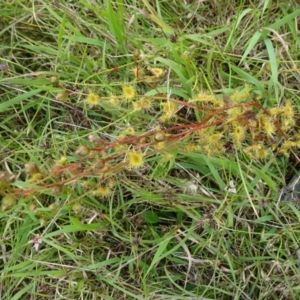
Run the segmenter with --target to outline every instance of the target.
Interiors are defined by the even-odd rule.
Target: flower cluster
[[[252,101],[251,88],[247,86],[241,90],[237,89],[230,97],[226,96],[220,98],[207,93],[203,93],[198,94],[189,101],[197,104],[204,117],[211,116],[210,121],[212,125],[201,129],[196,132],[197,136],[196,143],[189,143],[186,147],[186,151],[202,151],[208,155],[218,155],[226,151],[226,145],[229,141],[233,144],[235,149],[238,149],[246,153],[251,159],[263,159],[268,157],[275,149],[281,154],[288,156],[290,152],[300,147],[300,139],[299,135],[295,133],[295,114],[293,106],[290,100],[286,100],[283,105],[269,109],[265,108],[259,103],[259,99]]]

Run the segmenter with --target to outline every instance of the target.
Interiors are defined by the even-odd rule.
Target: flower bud
[[[90,151],[86,146],[82,145],[76,150],[75,154],[79,155],[80,156],[87,156],[90,152]]]
[[[159,141],[160,142],[165,140],[165,133],[161,131],[158,132],[157,131],[154,137],[155,141]]]
[[[53,87],[59,87],[59,80],[56,76],[52,76],[51,79],[51,83]]]
[[[29,210],[34,213],[36,212],[36,204],[32,202],[28,205]]]
[[[8,195],[2,198],[2,211],[4,211],[10,208],[16,204],[16,198],[14,196]]]
[[[54,211],[58,209],[58,205],[54,203],[48,206],[48,208],[52,211]]]
[[[40,221],[40,226],[43,227],[47,224],[47,219],[45,218],[41,218]]]
[[[133,57],[136,61],[137,60],[140,58],[140,51],[137,49],[136,48],[133,52]]]
[[[40,173],[39,167],[38,167],[36,163],[30,162],[26,164],[25,165],[25,172],[30,175],[31,175],[35,174]]]
[[[65,102],[68,98],[68,94],[65,90],[61,92],[56,95],[56,100],[61,102]]]
[[[82,210],[82,207],[80,203],[75,203],[72,207],[73,210],[75,214],[79,214]]]
[[[59,195],[62,191],[62,186],[60,185],[54,185],[51,189],[51,194],[55,195]]]

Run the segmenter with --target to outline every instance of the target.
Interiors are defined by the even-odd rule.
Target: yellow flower
[[[99,99],[100,97],[96,94],[92,92],[90,92],[84,101],[90,106],[92,107],[98,105],[99,103]]]
[[[220,107],[223,105],[223,101],[222,101],[218,99],[213,95],[211,95],[205,92],[201,92],[193,98],[188,101],[191,102],[195,102],[210,103]]]
[[[143,110],[147,110],[151,108],[152,104],[151,100],[145,99],[141,101],[141,105]]]
[[[269,151],[265,148],[262,147],[262,148],[257,151],[256,153],[256,157],[259,159],[263,159],[267,157],[268,157],[269,153]]]
[[[10,208],[16,204],[16,198],[14,196],[8,195],[2,198],[2,211],[4,211]]]
[[[117,144],[119,143],[115,144],[113,148],[115,148],[113,149],[119,152],[126,149],[126,145],[122,144]]]
[[[291,127],[295,126],[295,119],[293,118],[289,118],[283,117],[281,121],[281,129],[285,131],[289,130]]]
[[[292,149],[298,147],[297,142],[289,140],[290,141],[285,141],[280,150],[278,151],[281,153],[286,156],[288,156],[290,152]]]
[[[132,136],[135,134],[135,131],[133,127],[131,126],[129,127],[125,130],[125,132],[126,134]]]
[[[233,131],[231,132],[232,138],[233,136],[234,142],[238,145],[236,146],[240,146],[244,139],[245,139],[246,129],[242,126],[235,124],[233,124]]]
[[[56,99],[57,101],[66,102],[66,99],[67,101],[69,96],[68,94],[65,90],[61,92],[56,95]]]
[[[250,96],[251,88],[249,86],[245,86],[245,88],[241,90],[237,90],[230,96],[232,97],[230,97],[233,102],[237,102],[237,103],[241,102],[245,100],[248,100],[246,99]]]
[[[133,102],[132,106],[133,104],[133,110],[136,111],[141,111],[142,109],[142,102],[140,101],[136,102]]]
[[[166,121],[171,119],[175,116],[177,107],[177,105],[176,103],[172,101],[167,101],[169,102],[163,103],[161,104],[163,108],[164,113],[163,114],[161,117],[162,121]]]
[[[198,145],[193,143],[191,143],[187,144],[184,148],[184,151],[187,152],[196,152],[200,150],[202,148]]]
[[[129,168],[136,169],[137,169],[143,166],[144,162],[143,154],[141,152],[133,151],[132,152],[128,152],[127,156],[127,160],[129,164]]]
[[[274,107],[270,109],[270,111],[271,115],[275,116],[280,114],[282,110],[280,110],[282,109],[278,107]]]
[[[112,178],[111,177],[108,181],[108,184],[109,188],[114,188],[116,185],[116,180]]]
[[[126,100],[130,100],[134,98],[136,93],[135,94],[135,89],[133,87],[129,86],[123,86],[123,95]]]
[[[215,146],[221,143],[221,140],[223,136],[223,133],[217,132],[219,133],[214,133],[205,137],[207,138],[205,139],[206,143],[212,146]]]
[[[58,160],[56,161],[56,165],[59,166],[66,166],[68,163],[67,157],[63,156]]]
[[[136,111],[147,110],[151,108],[152,104],[150,100],[146,99],[142,99],[142,100],[135,102],[133,102],[133,107],[134,111]]]
[[[107,196],[111,195],[111,191],[108,187],[104,186],[102,186],[92,192],[92,194],[99,197],[104,198],[109,197]]]
[[[287,118],[293,118],[294,116],[294,111],[292,105],[290,101],[287,101],[285,105],[286,106],[283,106],[282,110],[282,114]]]
[[[164,112],[168,114],[173,114],[176,109],[176,104],[173,102],[170,101],[162,104]]]
[[[164,163],[174,160],[174,156],[175,158],[174,154],[172,154],[167,152],[165,153],[164,154],[162,158],[161,157],[161,162]]]
[[[155,76],[153,77],[159,78],[163,73],[163,69],[159,68],[149,68],[149,71]]]
[[[156,150],[160,150],[166,147],[166,143],[163,141],[159,142],[154,145],[154,147]]]
[[[73,210],[75,214],[79,214],[82,210],[83,209],[80,203],[74,203],[72,207]]]
[[[227,122],[229,123],[239,118],[239,117],[245,113],[246,109],[243,107],[236,107],[232,108],[228,110],[227,109],[228,118]]]
[[[119,106],[119,99],[115,96],[112,95],[108,100],[109,103],[113,106]]]
[[[263,116],[262,121],[263,128],[266,133],[268,137],[272,138],[275,132],[275,128],[276,129],[273,121],[271,117],[267,116]]]
[[[29,183],[35,183],[39,182],[42,178],[42,174],[40,173],[36,173],[32,175],[28,180]]]

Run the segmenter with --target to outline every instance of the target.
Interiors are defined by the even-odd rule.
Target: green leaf
[[[149,211],[147,211],[142,213],[142,216],[145,221],[146,222],[152,224],[158,223],[160,219],[159,218],[157,214],[153,212]]]
[[[178,64],[175,62],[168,59],[162,58],[163,57],[158,57],[157,60],[161,62],[163,64],[171,68],[178,76],[182,85],[183,85],[189,96],[191,95],[191,89],[192,91],[191,85],[186,77],[185,77],[183,68]]]
[[[171,238],[169,237],[164,239],[160,244],[154,256],[150,266],[149,267],[148,271],[146,272],[145,277],[148,275],[151,270],[155,265],[156,264],[164,257],[165,257],[165,251],[168,245],[171,240]]]
[[[258,42],[260,40],[262,33],[257,31],[257,32],[254,33],[254,34],[248,42],[247,45],[248,43],[248,45],[240,61],[239,65],[241,65],[241,64],[252,50]]]
[[[36,89],[29,92],[22,93],[22,94],[15,97],[11,99],[10,100],[0,104],[0,112],[4,112],[12,108],[10,107],[12,106],[19,103],[24,100],[28,99],[33,96],[37,94],[41,91],[40,89]]]
[[[263,216],[253,221],[256,223],[265,223],[274,219],[275,218],[271,215],[265,215],[267,216]]]
[[[261,82],[262,81],[260,81],[252,76],[248,73],[233,65],[230,65],[231,69],[242,78],[245,82],[253,84],[257,89],[263,93],[265,92],[264,88]]]
[[[46,234],[44,237],[47,238],[60,235],[60,234],[78,232],[78,231],[87,230],[95,230],[100,228],[102,226],[98,223],[90,224],[83,224],[78,220],[77,220],[74,218],[70,218],[73,225],[66,225],[62,227],[62,229]]]
[[[33,289],[33,285],[34,283],[32,282],[26,285],[25,286],[24,288],[20,290],[11,298],[9,299],[13,300],[24,299],[23,296],[24,295],[31,289]]]
[[[227,42],[224,48],[227,49],[227,48],[231,42],[233,38],[233,36],[236,31],[236,30],[244,16],[253,11],[252,10],[251,8],[250,8],[248,8],[244,10],[238,17],[233,29],[230,34],[228,38],[227,37]]]
[[[278,20],[274,23],[269,26],[271,28],[275,30],[277,30],[281,27],[285,25],[291,21],[293,21],[296,17],[300,16],[300,9],[296,10],[290,14]]]
[[[274,48],[271,40],[267,38],[266,40],[265,38],[265,42],[267,49],[269,57],[270,64],[271,70],[271,74],[270,85],[275,91],[276,99],[278,99],[279,94],[278,85],[279,87],[278,76],[278,65],[275,50]],[[274,91],[270,91],[271,93]]]

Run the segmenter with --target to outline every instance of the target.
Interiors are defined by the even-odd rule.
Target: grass
[[[1,261],[0,294],[1,299],[215,299],[299,299],[299,212],[297,203],[279,202],[277,193],[298,172],[299,134],[299,37],[297,23],[300,13],[296,2],[282,3],[263,1],[259,5],[251,1],[222,1],[222,6],[213,1],[92,1],[12,1],[0,2],[0,95],[0,137],[1,157],[0,188],[2,203],[0,230]]]

